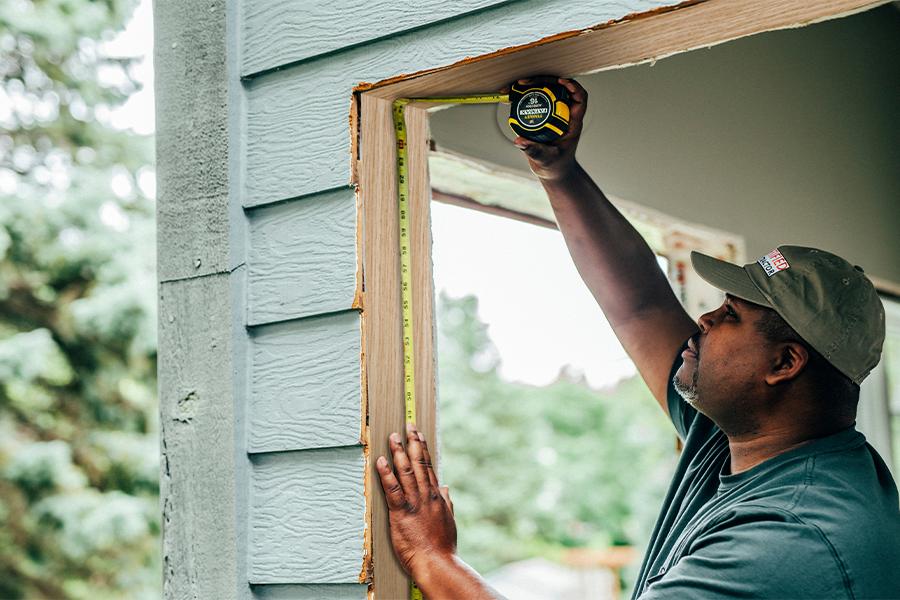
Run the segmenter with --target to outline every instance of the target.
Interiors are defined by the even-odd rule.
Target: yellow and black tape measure
[[[545,143],[558,139],[568,131],[569,116],[568,91],[553,78],[533,79],[526,85],[515,83],[511,85],[509,94],[487,94],[445,97],[403,98],[394,101],[392,114],[396,137],[396,150],[399,218],[399,250],[400,258],[405,422],[415,424],[416,416],[413,333],[413,311],[409,201],[409,173],[405,108],[411,103],[454,104],[481,104],[511,102],[509,125],[516,134],[538,142]],[[410,587],[410,600],[423,600],[422,593],[413,581]]]
[[[551,142],[561,137],[568,131],[569,121],[569,94],[567,89],[557,82],[538,79],[526,84],[515,83],[511,85],[509,100],[511,106],[508,122],[512,130],[518,135],[542,143]]]

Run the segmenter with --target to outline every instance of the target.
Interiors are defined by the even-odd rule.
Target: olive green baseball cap
[[[737,297],[775,310],[807,343],[847,377],[859,384],[879,362],[885,337],[885,312],[874,286],[864,274],[862,269],[831,253],[818,249],[799,246],[783,245],[754,262],[741,267],[697,252],[690,253],[693,267],[702,278],[714,286]]]

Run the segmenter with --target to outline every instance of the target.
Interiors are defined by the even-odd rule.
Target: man
[[[884,337],[884,310],[873,287],[860,269],[825,251],[787,245],[742,268],[694,252],[692,261],[699,275],[727,293],[723,304],[694,323],[679,304],[648,246],[574,160],[587,102],[586,92],[575,81],[559,80],[572,93],[571,131],[552,145],[516,139],[546,191],[575,264],[657,401],[673,422],[684,447],[641,568],[634,595],[644,600],[677,598],[900,598],[900,516],[897,489],[882,459],[854,427],[860,383],[879,360]],[[455,553],[456,533],[449,496],[434,475],[424,437],[410,426],[405,451],[396,433],[390,441],[394,471],[382,456],[377,463],[390,514],[392,540],[398,558],[430,600],[498,597]]]

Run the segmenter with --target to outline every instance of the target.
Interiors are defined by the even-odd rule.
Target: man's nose
[[[703,314],[699,317],[697,322],[700,329],[703,334],[707,333],[710,328],[715,324],[717,312],[720,310],[716,309],[717,310],[710,311]]]

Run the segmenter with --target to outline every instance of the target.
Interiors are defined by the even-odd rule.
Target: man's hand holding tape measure
[[[550,181],[564,179],[576,165],[575,156],[576,149],[583,126],[583,121],[587,105],[587,93],[582,86],[573,80],[560,78],[557,83],[569,93],[566,101],[568,105],[568,130],[559,138],[549,143],[541,143],[519,135],[513,142],[527,157],[532,172],[543,181]],[[531,84],[533,80],[519,80],[517,84],[524,85]]]

